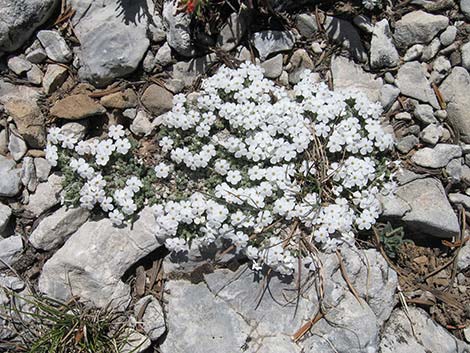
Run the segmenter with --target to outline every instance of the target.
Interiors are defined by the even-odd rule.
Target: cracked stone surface
[[[354,248],[343,248],[341,252],[348,276],[361,297],[360,302],[351,294],[341,273],[337,254],[321,254],[323,278],[329,278],[325,282],[324,301],[327,311],[326,318],[319,321],[312,332],[302,341],[294,343],[291,338],[299,328],[315,316],[319,308],[319,303],[315,285],[307,270],[302,271],[302,292],[297,301],[297,279],[272,275],[267,278],[243,266],[234,272],[227,269],[219,269],[204,275],[204,280],[197,284],[182,280],[169,281],[167,300],[168,335],[162,346],[162,353],[219,352],[245,351],[251,353],[294,353],[333,352],[327,342],[332,341],[337,352],[354,353],[376,351],[379,340],[379,328],[389,317],[394,305],[394,295],[398,277],[376,250],[361,251]]]

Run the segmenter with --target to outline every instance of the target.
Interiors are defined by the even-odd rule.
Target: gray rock
[[[173,78],[179,80],[183,81],[186,87],[188,87],[192,85],[195,79],[206,73],[218,60],[217,56],[213,53],[205,56],[191,59],[189,62],[180,61],[173,65]]]
[[[128,329],[124,334],[126,338],[126,342],[119,352],[124,353],[140,353],[144,352],[151,346],[151,342],[148,337],[134,330]]]
[[[470,1],[468,0],[460,0],[460,8],[465,17],[469,20],[470,20]]]
[[[468,42],[463,45],[460,47],[462,58],[462,66],[468,70],[469,72],[470,70],[470,42]]]
[[[44,76],[43,73],[40,68],[36,65],[32,65],[31,69],[26,73],[26,74],[28,81],[34,85],[39,85],[42,83],[43,77]]]
[[[4,104],[10,100],[15,99],[19,99],[28,100],[36,102],[40,95],[40,91],[36,88],[31,87],[22,85],[16,85],[9,83],[5,81],[0,78],[0,103]]]
[[[37,33],[37,37],[41,43],[44,48],[49,59],[56,62],[63,63],[67,63],[71,61],[73,57],[73,53],[65,41],[62,37],[57,31],[47,30],[42,30]]]
[[[53,64],[47,66],[46,72],[43,79],[42,85],[45,93],[50,94],[54,92],[60,86],[64,83],[68,75],[68,70],[64,67],[60,65]]]
[[[470,121],[468,118],[468,113],[470,110],[470,90],[467,89],[470,85],[470,75],[468,71],[461,67],[454,67],[448,77],[444,81],[439,88],[447,104],[447,109],[448,117],[453,126],[460,134],[460,138],[465,142],[470,142]]]
[[[51,166],[48,161],[44,158],[35,158],[34,161],[36,172],[36,176],[39,182],[43,182],[47,181],[48,178],[51,170]]]
[[[437,120],[434,115],[434,111],[432,107],[430,105],[424,104],[417,104],[413,112],[415,118],[417,119],[421,122],[427,125],[430,124],[437,123]]]
[[[9,59],[7,63],[9,69],[15,73],[15,74],[20,76],[30,70],[32,66],[30,62],[18,56],[14,56]]]
[[[159,43],[165,41],[167,33],[164,27],[163,20],[160,14],[155,13],[153,16],[151,21],[149,25],[149,31],[150,37],[153,42]]]
[[[26,59],[32,63],[36,64],[40,64],[44,62],[47,58],[47,55],[45,51],[38,40],[36,40],[31,47],[29,47],[26,51]]]
[[[457,33],[457,27],[453,26],[449,26],[445,31],[443,31],[439,37],[442,46],[446,47],[452,44],[454,41],[456,37]]]
[[[13,276],[7,276],[1,273],[0,278],[0,287],[6,288],[15,291],[20,291],[24,289],[25,287],[25,283],[20,278]],[[0,301],[0,306],[1,304],[1,299]]]
[[[33,231],[30,236],[29,240],[35,248],[47,251],[51,250],[60,246],[67,240],[70,235],[76,231],[87,221],[89,214],[88,210],[81,208],[74,208],[68,209],[65,207],[61,207],[61,208],[43,219]]]
[[[450,62],[444,56],[440,56],[436,58],[433,63],[433,70],[438,72],[444,74],[448,73],[450,71],[452,67]]]
[[[430,43],[430,44],[425,47],[421,56],[421,61],[428,61],[435,57],[439,51],[441,44],[439,38],[434,38]]]
[[[34,148],[42,148],[45,146],[46,142],[45,119],[38,104],[34,100],[28,99],[24,99],[12,98],[5,103],[4,106],[8,114],[14,120],[18,132],[28,145]]]
[[[452,159],[460,157],[462,155],[462,151],[460,146],[451,144],[438,144],[433,148],[426,147],[417,151],[411,158],[412,162],[420,166],[430,168],[442,168],[446,166]]]
[[[141,98],[142,103],[153,115],[158,116],[171,110],[173,105],[173,94],[164,88],[156,84],[152,84],[145,90]]]
[[[139,111],[136,115],[132,122],[132,123],[129,127],[132,133],[138,136],[148,136],[152,133],[155,128],[155,126],[150,120],[147,113],[143,111]]]
[[[80,79],[85,79],[98,86],[105,86],[117,78],[132,73],[140,63],[148,49],[150,42],[146,35],[149,21],[149,14],[153,13],[153,3],[146,0],[131,1],[103,0],[105,1],[92,3],[92,8],[80,16],[79,12],[73,17],[76,22],[74,29],[81,46],[78,54],[81,66],[79,70]],[[90,2],[83,0],[73,0],[78,5],[83,6]]]
[[[2,20],[0,31],[0,53],[14,51],[21,47],[26,40],[30,37],[33,32],[49,18],[58,2],[57,0],[0,0],[0,17]]]
[[[171,52],[171,49],[168,43],[164,43],[158,50],[155,56],[155,62],[161,66],[165,66],[171,63],[173,60]]]
[[[309,39],[313,38],[313,37],[318,30],[318,27],[317,22],[315,17],[309,14],[305,13],[301,14],[296,17],[296,23],[295,21],[296,28],[303,37]]]
[[[412,149],[418,145],[419,141],[419,140],[416,136],[412,135],[407,135],[402,138],[396,143],[396,147],[401,153],[406,154],[412,150]]]
[[[243,316],[231,308],[224,300],[212,293],[204,283],[194,284],[184,281],[172,281],[166,286],[170,293],[167,297],[168,302],[167,306],[168,314],[167,318],[168,330],[168,335],[160,347],[161,353],[207,353],[230,352],[235,349],[240,351],[250,334],[250,328]]]
[[[178,11],[178,2],[170,0],[165,2],[163,8],[163,19],[167,29],[167,41],[171,48],[172,48],[181,55],[188,57],[196,56],[197,52],[192,42],[191,37],[190,25],[191,21],[191,16],[182,11]]]
[[[119,228],[113,226],[110,220],[106,218],[99,221],[88,222],[78,229],[56,253],[44,265],[39,281],[39,290],[48,295],[61,300],[66,300],[70,298],[72,293],[79,296],[82,300],[87,301],[98,307],[104,307],[109,304],[123,308],[130,302],[130,286],[122,282],[121,278],[128,269],[138,261],[159,247],[164,239],[159,240],[154,233],[155,223],[153,213],[148,207],[140,213],[140,217],[134,224],[132,228],[128,226]]]
[[[395,195],[388,195],[386,196],[380,196],[380,200],[382,207],[382,212],[381,216],[387,219],[399,219],[405,215],[405,214],[411,210],[411,206],[406,202],[400,198]]]
[[[380,98],[380,92],[383,84],[382,79],[378,78],[371,74],[364,71],[361,66],[356,64],[352,61],[344,57],[338,56],[334,56],[331,61],[331,71],[333,78],[334,90],[349,89],[356,89],[362,91],[373,101],[378,101]]]
[[[444,188],[439,180],[431,178],[413,180],[404,185],[400,186],[395,194],[410,206],[411,210],[404,215],[402,219],[407,226],[420,232],[441,238],[451,238],[460,234],[460,226],[457,217],[448,201]]]
[[[311,336],[304,341],[304,352],[309,353],[321,352],[330,353],[336,352],[341,353],[351,353],[374,352],[377,350],[379,330],[377,320],[372,310],[367,306],[363,300],[359,302],[352,293],[346,293],[343,299],[335,309],[326,314],[325,319],[315,324],[311,330]]]
[[[469,350],[470,346],[457,339],[434,321],[424,310],[414,307],[408,307],[408,314],[401,308],[395,310],[385,327],[380,344],[380,353],[425,353],[430,352],[453,353],[463,353]]]
[[[426,143],[431,145],[435,145],[440,139],[441,138],[443,133],[442,131],[442,127],[439,125],[434,124],[430,124],[424,128],[420,134],[420,137],[422,141]]]
[[[20,255],[23,250],[23,244],[22,239],[20,235],[14,235],[16,236],[11,236],[4,239],[0,239],[0,269],[5,269],[12,265],[19,259]]]
[[[392,105],[396,100],[400,93],[400,91],[396,86],[388,84],[385,84],[382,88],[380,92],[380,101],[385,112],[386,111],[392,106]]]
[[[325,20],[324,27],[326,32],[330,39],[336,42],[341,43],[343,47],[349,50],[355,59],[361,62],[367,61],[367,53],[364,48],[362,41],[358,32],[354,26],[348,21],[333,17],[327,16]]]
[[[374,27],[369,17],[365,15],[358,15],[353,18],[353,23],[361,30],[366,33],[371,34],[373,33]]]
[[[0,203],[0,234],[4,232],[10,220],[11,214],[12,216],[12,211],[9,206],[6,205],[2,203]]]
[[[406,112],[401,112],[395,115],[395,119],[400,120],[407,121],[411,121],[412,119],[412,117],[410,113]]]
[[[269,30],[267,31],[257,32],[253,34],[252,38],[252,42],[259,54],[260,59],[263,61],[270,55],[285,51],[292,50],[295,41],[292,33],[287,31],[275,31]]]
[[[440,15],[433,15],[420,10],[409,13],[402,17],[402,19],[396,22],[394,38],[398,46],[402,48],[406,48],[414,44],[427,44],[441,31],[447,27],[449,23],[448,17]]]
[[[4,157],[0,155],[0,197],[12,197],[17,195],[20,191],[21,184],[21,180],[20,176],[21,170],[16,168],[16,164],[15,162]]]
[[[373,69],[378,69],[390,67],[395,67],[399,62],[399,57],[398,52],[394,45],[388,21],[384,19],[375,24],[375,26],[372,35],[370,53],[370,64]]]
[[[283,56],[282,54],[278,54],[273,57],[265,61],[260,65],[264,70],[264,76],[271,79],[275,79],[279,77],[281,74],[283,70]]]
[[[449,200],[452,204],[461,205],[466,209],[469,210],[470,208],[470,196],[458,193],[449,193],[448,198],[449,196]]]
[[[144,71],[148,73],[152,73],[156,66],[155,57],[151,50],[148,50],[143,60],[142,64]]]
[[[467,241],[464,245],[460,250],[457,256],[457,271],[462,271],[467,269],[470,265],[470,242]]]
[[[439,105],[438,101],[421,65],[417,60],[412,62],[408,62],[401,66],[396,77],[396,83],[402,94],[409,97],[414,98],[422,102],[431,104],[434,108],[438,109]]]
[[[88,126],[88,124],[86,120],[81,120],[83,121],[71,122],[67,123],[63,125],[62,124],[61,130],[63,134],[67,135],[71,135],[79,140],[80,140],[84,139]]]
[[[424,47],[422,44],[415,44],[407,50],[403,58],[404,61],[406,62],[420,59],[423,53]]]
[[[21,160],[26,153],[27,151],[27,146],[25,142],[21,136],[17,133],[12,131],[10,134],[9,139],[8,148],[11,154],[15,161],[17,161]]]
[[[463,172],[463,160],[464,159],[460,158],[458,159],[454,159],[450,161],[447,165],[445,169],[446,173],[453,182],[457,183],[461,180]]]
[[[63,178],[53,174],[49,177],[47,182],[41,183],[37,186],[35,194],[30,195],[29,202],[24,208],[27,213],[33,217],[37,217],[39,216],[60,202],[60,193],[62,189],[62,184]]]
[[[38,184],[38,180],[37,180],[35,168],[34,161],[32,157],[25,157],[22,164],[21,177],[22,184],[29,190],[27,191],[33,192],[35,191]]]
[[[144,331],[151,341],[156,341],[165,333],[166,329],[165,317],[164,314],[163,309],[159,301],[151,295],[149,295],[140,299],[136,304],[134,310],[134,315],[137,317],[143,308],[144,312],[140,321],[142,323]]]
[[[242,11],[240,14],[235,12],[230,15],[226,22],[221,29],[218,36],[216,43],[218,47],[222,50],[227,51],[234,49],[238,45],[245,34],[249,23],[249,19],[247,11]]]

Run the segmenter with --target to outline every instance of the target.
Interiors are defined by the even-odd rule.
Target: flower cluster
[[[380,121],[382,111],[380,105],[369,101],[365,95],[353,91],[332,92],[323,84],[314,83],[308,70],[291,92],[264,78],[262,69],[250,64],[242,64],[239,69],[222,68],[212,77],[203,82],[202,91],[195,97],[180,95],[175,96],[173,109],[161,117],[159,145],[164,158],[155,168],[156,176],[166,183],[184,185],[182,190],[169,196],[154,207],[158,234],[167,237],[166,246],[173,251],[185,251],[191,246],[207,246],[213,243],[230,242],[236,251],[244,253],[257,269],[267,266],[285,275],[293,274],[299,256],[307,262],[313,245],[332,250],[342,243],[352,243],[356,231],[371,228],[381,212],[378,194],[392,192],[395,187],[385,153],[393,144],[393,137],[384,130]],[[292,229],[286,230],[286,223]]]
[[[94,138],[80,142],[74,135],[65,133],[62,128],[56,127],[50,128],[47,137],[46,158],[52,166],[59,166],[66,176],[64,184],[66,192],[65,201],[71,204],[77,204],[84,208],[91,210],[98,208],[105,212],[115,225],[121,225],[125,219],[130,219],[143,205],[144,199],[149,190],[148,186],[155,179],[153,173],[148,174],[143,164],[136,160],[130,152],[132,147],[129,139],[125,137],[125,132],[122,125],[111,125],[105,139]]]

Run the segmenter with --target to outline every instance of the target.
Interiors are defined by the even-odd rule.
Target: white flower
[[[164,163],[162,162],[155,166],[155,168],[154,168],[157,178],[167,178],[169,174],[170,171],[170,167]]]
[[[135,193],[136,193],[140,190],[143,185],[140,179],[135,176],[133,176],[127,180],[126,183],[127,187],[128,187]]]
[[[241,181],[242,177],[240,172],[236,170],[234,171],[228,171],[227,174],[226,181],[234,185],[238,184]]]
[[[114,206],[112,202],[113,201],[111,197],[106,197],[100,202],[100,206],[103,211],[106,212],[112,211],[114,208]]]
[[[117,139],[114,144],[117,152],[124,155],[127,154],[131,147],[131,145],[128,139],[126,138],[122,139]]]
[[[124,130],[122,125],[110,125],[109,128],[108,136],[115,140],[118,140],[122,138],[125,134]]]
[[[123,225],[122,224],[124,219],[124,215],[120,212],[117,210],[113,210],[113,211],[108,213],[108,216],[113,224],[117,226]]]

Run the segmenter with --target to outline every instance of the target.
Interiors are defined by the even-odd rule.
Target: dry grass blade
[[[307,332],[312,328],[314,324],[321,320],[324,316],[323,312],[319,311],[315,316],[314,318],[310,320],[306,323],[292,336],[292,341],[297,342],[304,337]]]
[[[348,276],[347,273],[342,257],[339,251],[337,250],[336,249],[336,254],[338,259],[342,276],[345,281],[346,282],[349,289],[356,299],[361,306],[363,308],[363,304],[358,294],[356,289],[355,289]]]

